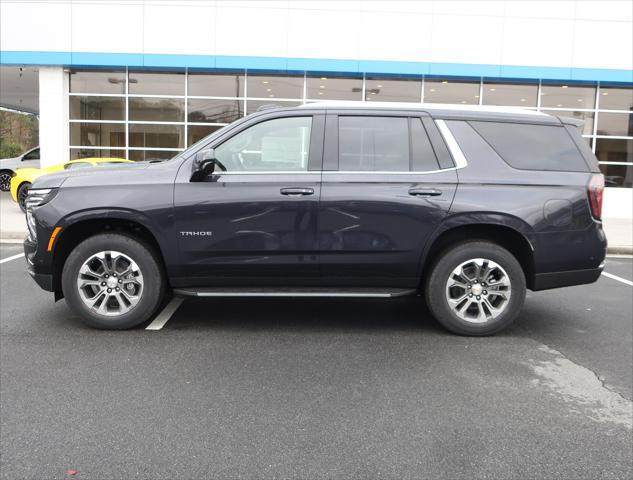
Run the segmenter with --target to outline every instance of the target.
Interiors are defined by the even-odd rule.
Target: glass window
[[[125,123],[92,123],[72,122],[70,125],[70,144],[74,146],[94,146],[117,147],[125,147]]]
[[[626,113],[611,113],[599,112],[598,116],[597,135],[628,136],[633,136],[633,115]]]
[[[431,103],[468,104],[479,104],[479,99],[480,87],[479,82],[463,82],[448,80],[426,80],[424,87],[424,103]]]
[[[483,105],[506,106],[536,107],[537,103],[537,96],[538,86],[534,84],[494,83],[496,82],[484,82],[483,87]]]
[[[577,171],[587,171],[588,168],[580,152],[564,127],[558,126],[524,124],[482,121],[471,121],[470,123],[475,129],[508,164],[517,169],[536,170]]]
[[[311,125],[312,117],[290,117],[265,121],[250,127],[227,140],[215,149],[216,157],[229,172],[252,171],[272,172],[279,171],[307,171]]]
[[[166,121],[180,122],[184,122],[184,99],[176,99],[153,97],[141,98],[143,97],[129,97],[129,121],[159,121],[168,122]]]
[[[178,152],[171,151],[151,150],[129,150],[129,159],[136,161],[161,161],[168,160],[172,158],[178,154]]]
[[[362,100],[362,79],[358,78],[351,78],[329,77],[321,76],[323,77],[307,77],[306,81],[307,93],[307,98],[319,100]]]
[[[70,96],[70,119],[85,120],[125,120],[125,98],[122,97]]]
[[[216,75],[196,73],[189,73],[188,78],[188,96],[232,97],[244,97],[244,75]]]
[[[593,135],[594,115],[594,111],[582,111],[548,110],[541,110],[545,113],[551,115],[564,117],[571,118],[578,120],[585,121],[581,129],[581,135]]]
[[[422,84],[421,80],[412,79],[410,80],[396,80],[376,78],[366,78],[365,91],[365,100],[370,101],[393,102],[415,102],[419,103],[421,100],[421,92]]]
[[[412,171],[431,171],[439,169],[439,165],[428,136],[420,118],[411,118],[411,139],[412,161]]]
[[[622,187],[629,188],[633,187],[633,164],[629,164],[623,165],[619,164],[615,165],[611,164],[600,164],[600,169],[605,177],[605,187]]]
[[[125,72],[119,71],[76,71],[70,73],[70,93],[94,93],[117,94],[125,94]]]
[[[161,73],[139,72],[129,72],[129,94],[159,95],[185,95],[185,77],[184,73]]]
[[[121,158],[125,158],[125,150],[109,149],[92,149],[88,148],[70,148],[70,159],[72,160],[82,158]]]
[[[92,164],[88,162],[76,162],[74,163],[70,163],[65,165],[64,168],[66,170],[90,167],[92,166]]]
[[[558,108],[590,109],[594,108],[596,91],[595,87],[583,86],[573,86],[564,84],[552,85],[542,84],[541,89],[541,107]]]
[[[215,126],[193,125],[188,125],[188,139],[187,146],[190,146],[197,142],[203,138],[218,130],[222,128],[222,126]]]
[[[247,85],[247,94],[249,98],[257,97],[260,98],[280,98],[303,99],[303,87],[304,81],[303,76],[298,77],[292,76],[263,76],[249,75]]]
[[[184,148],[184,126],[180,125],[148,124],[129,124],[129,147],[157,148]]]
[[[606,109],[630,111],[633,111],[633,88],[626,88],[604,87],[600,86],[599,109]]]
[[[409,147],[408,119],[395,117],[381,117],[339,116],[339,171],[410,171]]]
[[[188,99],[188,121],[202,123],[229,123],[235,121],[243,115],[243,100],[196,99]]]
[[[37,160],[41,159],[40,158],[40,150],[41,149],[37,148],[27,153],[22,157],[22,161]]]
[[[599,161],[620,162],[633,162],[633,140],[621,139],[606,139],[600,138],[596,140],[596,150],[595,154]]]
[[[273,99],[269,101],[263,100],[253,100],[247,99],[247,114],[250,114],[259,111],[260,108],[264,106],[273,106],[281,108],[289,107],[293,107],[298,106],[303,104],[299,101],[296,102],[288,101],[281,101]]]

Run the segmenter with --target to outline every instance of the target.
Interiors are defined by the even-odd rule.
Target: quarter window
[[[311,125],[312,121],[311,117],[291,117],[271,120],[259,123],[235,135],[215,149],[216,158],[221,162],[228,172],[265,172],[288,171],[307,171],[308,163]]]
[[[410,167],[409,146],[408,118],[400,117],[382,117],[340,116],[339,121],[339,170],[344,171],[409,171]]]

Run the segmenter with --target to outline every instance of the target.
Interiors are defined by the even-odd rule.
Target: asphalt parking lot
[[[61,301],[57,303],[29,279],[21,258],[0,264],[0,388],[1,478],[78,478],[82,479],[271,478],[632,478],[633,286],[603,276],[597,284],[529,294],[523,314],[511,328],[492,338],[462,338],[445,332],[431,320],[421,300],[414,298],[387,300],[186,300],[161,331],[104,332],[85,328]],[[629,280],[633,278],[632,258],[608,258],[606,272]],[[19,245],[0,244],[0,260],[21,252]]]

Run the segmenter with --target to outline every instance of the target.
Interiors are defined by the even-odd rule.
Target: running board
[[[203,297],[314,297],[345,298],[390,298],[417,294],[417,290],[413,289],[363,288],[311,288],[281,287],[258,288],[217,287],[215,288],[174,289],[175,294],[184,296]]]

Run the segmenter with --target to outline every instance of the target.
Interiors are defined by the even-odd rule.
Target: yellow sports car
[[[15,175],[11,178],[10,189],[12,199],[18,203],[23,212],[25,210],[25,202],[28,192],[29,187],[35,179],[43,175],[63,170],[74,169],[97,166],[103,166],[116,163],[133,163],[132,161],[124,159],[111,157],[103,158],[84,158],[70,161],[54,165],[44,168],[19,168],[15,170]]]

